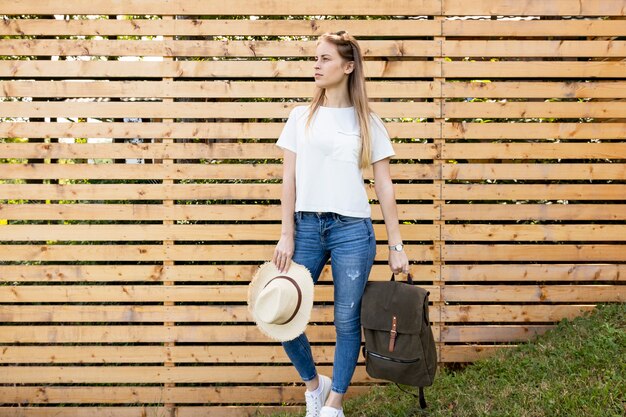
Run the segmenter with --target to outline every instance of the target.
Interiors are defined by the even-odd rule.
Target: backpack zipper
[[[416,362],[420,360],[420,358],[418,358],[410,360],[405,360],[392,358],[381,355],[370,351],[366,351],[367,354],[377,358],[394,362],[403,363],[412,363]]]

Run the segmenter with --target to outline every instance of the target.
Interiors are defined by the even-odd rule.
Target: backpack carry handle
[[[409,284],[413,284],[412,274],[409,272],[407,275],[407,283]],[[395,281],[395,274],[393,273],[392,272],[390,281]]]

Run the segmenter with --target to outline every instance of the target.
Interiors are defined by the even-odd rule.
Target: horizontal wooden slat
[[[443,8],[442,12],[446,15],[501,15],[510,16],[514,15],[527,16],[533,15],[554,16],[566,16],[624,15],[624,4],[623,0],[618,0],[609,2],[601,0],[585,0],[572,2],[568,0],[554,0],[549,2],[545,2],[534,0],[482,0],[469,4],[465,1],[461,0],[445,0],[442,4]]]
[[[178,102],[170,103],[140,102],[0,102],[0,116],[5,117],[70,117],[113,118],[131,117],[144,118],[220,118],[233,119],[235,115],[245,115],[245,118],[285,118],[294,106],[301,103],[223,102],[218,103]],[[516,118],[528,117],[591,118],[609,118],[622,117],[626,109],[626,102],[597,102],[577,103],[565,102],[543,103],[523,102],[491,103],[442,103],[442,109],[434,103],[412,102],[373,102],[371,107],[380,117],[439,117],[441,110],[446,118],[475,118],[479,117]]]
[[[25,305],[2,305],[0,309],[0,321],[13,323],[26,322],[160,322],[168,321],[185,322],[197,321],[208,322],[249,322],[253,321],[245,305],[220,306],[112,306],[104,305],[95,310],[92,306],[66,305],[34,306]],[[450,305],[442,307],[440,318],[438,307],[431,306],[429,315],[432,322],[498,322],[517,321],[536,322],[557,321],[566,318],[572,318],[583,312],[594,308],[595,304],[581,305]],[[237,351],[246,347],[228,346],[233,352],[223,352],[217,346],[210,351],[218,350],[219,354],[206,355],[206,360],[221,360],[225,362],[262,362],[267,352],[238,356]],[[333,321],[333,307],[315,305],[310,319],[314,323]],[[0,358],[0,362],[41,362],[42,355],[23,354],[19,359],[11,354],[12,350],[8,348]],[[147,352],[134,354],[139,356],[133,360],[141,362],[162,362],[161,350],[146,347]],[[105,357],[110,362],[121,361],[122,353],[111,350],[110,355],[104,355],[108,350],[92,356],[90,351],[90,361],[105,361]],[[174,361],[200,360],[203,356],[202,351],[192,356],[186,356],[181,353],[175,354],[168,353]],[[53,356],[52,362],[69,362],[79,357],[68,353],[62,355],[47,352]],[[427,288],[431,291],[430,302],[439,301],[440,288],[419,284],[423,288]],[[185,352],[195,352],[193,347],[178,347]],[[130,350],[123,355],[126,358],[134,355]],[[31,348],[14,348],[20,350],[30,351]],[[492,285],[490,288],[501,289]],[[593,303],[601,301],[594,299]]]
[[[598,264],[589,263],[585,264],[549,264],[513,265],[502,264],[476,265],[442,265],[442,280],[451,282],[462,281],[574,281],[626,281],[626,265],[620,264]]]
[[[486,78],[501,79],[522,78],[526,79],[538,77],[543,79],[556,78],[590,78],[594,79],[603,78],[626,78],[626,62],[605,62],[595,61],[585,62],[569,61],[565,62],[547,61],[526,61],[492,62],[467,62],[463,61],[441,62],[442,77],[451,78],[481,79]],[[545,114],[539,117],[549,117]],[[0,65],[0,74],[2,69]]]
[[[57,283],[74,282],[113,282],[117,281],[132,282],[174,282],[179,281],[192,282],[205,281],[220,282],[250,282],[260,263],[250,265],[241,264],[233,265],[83,265],[0,265],[0,282],[10,282],[14,284],[21,282],[53,282]],[[439,268],[431,265],[410,264],[410,268],[413,274],[413,280],[419,283],[432,281],[439,275]],[[390,276],[390,266],[374,264],[369,279],[373,281],[388,280]],[[319,282],[332,282],[332,277],[330,265],[326,265],[322,270]]]
[[[592,304],[588,305],[447,305],[442,307],[441,316],[441,321],[448,322],[520,322],[549,322],[561,320],[565,318],[572,319],[580,315],[584,312],[590,311],[594,309],[595,305]]]
[[[512,348],[516,345],[491,345],[473,344],[471,345],[443,345],[441,348],[440,355],[437,359],[441,362],[457,362],[473,362],[482,359],[486,359],[493,356],[498,350]]]
[[[489,184],[443,184],[443,198],[453,200],[622,200],[626,193],[626,185],[618,184],[525,184],[510,185]]]
[[[470,179],[496,179],[541,180],[546,179],[574,180],[578,179],[591,180],[626,180],[626,164],[615,163],[577,164],[560,163],[556,164],[508,163],[487,163],[483,164],[442,164],[442,178],[459,180]],[[542,149],[537,147],[527,147],[523,146],[524,157],[540,158],[534,152],[541,154]],[[552,152],[560,154],[564,152],[573,155],[572,147],[569,143],[565,146],[553,146]],[[588,147],[576,147],[580,152],[579,158],[583,158],[590,153],[599,152],[590,146]],[[513,148],[507,147],[504,154],[520,152],[520,148]],[[462,145],[464,150],[475,151],[475,147]],[[532,150],[533,154],[526,153],[528,149]],[[494,154],[499,159],[502,154]],[[492,146],[484,144],[485,147]],[[451,145],[446,143],[446,147]],[[547,152],[544,147],[543,152]]]
[[[153,305],[114,305],[98,305],[96,309],[91,305],[87,306],[75,305],[29,305],[19,304],[15,305],[0,305],[0,321],[17,323],[22,322],[127,322],[190,322],[194,321],[203,322],[253,322],[246,305],[210,305],[206,306],[188,305],[175,305],[171,306]],[[332,306],[319,306],[315,305],[311,314],[311,322],[317,322],[332,321]],[[329,295],[329,290],[318,284],[324,297]],[[32,358],[40,358],[39,355]],[[7,295],[5,290],[3,296]],[[173,286],[163,286],[168,288]]]
[[[8,80],[0,82],[0,97],[117,97],[174,98],[178,97],[193,98],[309,98],[314,90],[314,82],[308,81],[142,81],[61,81]],[[368,98],[410,98],[440,96],[448,98],[464,97],[507,98],[620,98],[626,96],[626,83],[619,81],[575,82],[570,83],[550,82],[452,82],[435,83],[428,81],[367,81]]]
[[[491,141],[495,139],[541,139],[550,138],[550,140],[557,139],[580,140],[598,139],[607,140],[620,140],[626,138],[626,123],[533,123],[529,122],[519,123],[473,123],[462,121],[464,122],[442,123],[442,137],[450,139],[464,139],[487,140]]]
[[[108,325],[96,326],[84,325],[74,326],[70,325],[48,326],[15,326],[5,325],[0,335],[0,343],[98,343],[102,344],[111,343],[158,343],[171,342],[184,343],[188,342],[213,344],[220,343],[268,343],[273,341],[259,331],[255,325],[243,326],[238,325],[206,326],[195,325],[191,326],[181,325],[174,326],[152,325],[114,326]],[[316,325],[307,327],[306,333],[311,342],[335,343],[336,339],[335,325]],[[437,324],[432,326],[435,341],[439,336],[439,328]]]
[[[163,123],[157,122],[135,123],[104,122],[80,123],[67,122],[57,123],[27,122],[3,122],[0,126],[0,137],[16,137],[57,138],[61,137],[118,138],[185,138],[240,139],[244,138],[277,139],[285,123],[255,123],[251,122],[207,123]],[[489,140],[500,139],[562,139],[587,141],[592,138],[610,141],[626,139],[626,123],[465,123],[408,123],[386,122],[385,125],[392,138],[433,138]],[[2,144],[2,149],[6,149],[11,144]]]
[[[208,417],[247,417],[270,416],[277,413],[292,412],[290,413],[304,412],[304,407],[283,405],[277,406],[268,406],[260,405],[246,406],[242,405],[228,406],[177,406],[176,411],[178,417],[196,417],[200,415]],[[150,406],[108,407],[104,406],[92,407],[85,406],[75,407],[63,406],[63,417],[92,417],[96,414],[100,417],[132,417],[161,416],[171,412],[171,407]],[[58,416],[59,410],[58,406],[47,407],[43,406],[30,407],[26,406],[16,407],[0,407],[0,413],[7,417],[47,417]]]
[[[304,413],[304,406],[284,405],[236,405],[202,406],[198,405],[188,406],[178,406],[174,409],[179,417],[196,417],[200,415],[208,417],[248,417],[271,416],[281,413]],[[77,407],[63,406],[64,417],[90,417],[96,415],[104,417],[131,417],[162,416],[171,413],[172,407],[148,406],[124,406],[105,407],[107,406],[92,407],[85,406]],[[44,406],[28,407],[24,406],[18,408],[0,407],[0,412],[7,412],[6,417],[49,417],[58,415],[58,406],[48,407]]]
[[[213,41],[189,40],[180,41],[174,40],[82,40],[2,39],[0,43],[0,54],[12,56],[26,55],[31,56],[134,56],[212,57],[245,57],[252,58],[275,57],[292,57],[315,56],[316,41],[241,41],[235,40]],[[374,41],[360,40],[363,57],[414,56],[431,56],[438,55],[440,51],[440,43],[432,40],[404,40]],[[609,44],[605,41],[596,41],[589,44],[586,49],[604,49],[606,54],[617,56],[625,55],[621,51],[621,41]],[[311,63],[309,71],[313,74],[313,64]],[[616,51],[612,51],[614,43]]]
[[[0,179],[16,179],[39,178],[56,179],[60,178],[69,179],[153,179],[259,179],[281,179],[283,174],[283,164],[260,164],[243,162],[243,164],[155,164],[146,169],[146,164],[86,164],[82,163],[74,164],[12,164],[0,172]],[[434,179],[437,175],[438,170],[432,164],[390,164],[391,179],[397,180]],[[373,170],[370,166],[362,172],[365,179],[374,179]]]
[[[553,325],[465,325],[459,326],[450,325],[441,327],[441,341],[446,342],[508,342],[527,341],[546,332],[554,327]]]
[[[201,0],[176,0],[158,3],[148,0],[135,0],[131,3],[121,0],[93,0],[88,4],[75,0],[71,1],[49,0],[43,3],[31,0],[16,0],[4,6],[3,14],[99,14],[108,15],[119,14],[142,15],[231,15],[235,14],[266,15],[327,15],[331,14],[344,15],[411,15],[434,14],[440,12],[440,0],[381,0],[376,2],[364,4],[357,0],[349,0],[339,3],[329,0],[320,0],[314,3],[286,2],[279,0],[267,0],[262,3],[251,2],[247,0],[231,0],[227,3],[208,2]]]
[[[195,241],[195,240],[224,242],[229,241],[276,241],[281,235],[281,224],[211,225],[188,225],[182,224],[160,225],[6,225],[0,228],[0,241],[35,241],[40,240],[83,241],[87,239],[91,241],[143,241],[162,240]],[[439,227],[434,225],[400,225],[400,230],[404,240],[409,241],[422,240],[431,240],[438,235]],[[375,237],[380,240],[387,240],[387,232],[384,224],[374,224]],[[598,230],[604,230],[608,233],[613,229],[617,236],[621,227],[617,226],[612,227],[598,226]]]
[[[133,82],[125,81],[37,81],[23,80],[21,81],[0,81],[0,97],[131,97],[162,98],[189,97],[206,99],[211,98],[310,98],[315,88],[314,82],[310,81],[203,81],[139,81]],[[368,98],[429,97],[433,94],[440,95],[439,84],[427,81],[372,81],[367,83]],[[590,94],[597,94],[603,96],[611,91],[616,95],[616,89],[603,88],[599,85],[597,89],[589,87],[586,91]],[[614,81],[615,88],[619,91],[621,87]]]
[[[149,403],[172,402],[181,404],[202,402],[211,403],[249,403],[254,402],[276,404],[288,403],[295,404],[304,402],[304,386],[265,385],[267,386],[244,385],[211,387],[207,386],[167,387],[133,386],[51,386],[26,386],[0,387],[0,402],[43,404],[67,403],[70,397],[73,403],[92,403],[96,402],[117,404],[136,403]],[[352,385],[344,398],[352,398],[367,393],[372,388],[367,385]]]
[[[0,241],[35,241],[39,240],[54,241],[136,241],[140,240],[215,241],[223,242],[232,241],[275,241],[280,234],[281,225],[250,224],[252,225],[6,225],[0,229]],[[626,225],[477,225],[463,224],[459,225],[443,225],[440,239],[452,241],[623,241],[626,237]],[[405,241],[424,240],[438,240],[440,226],[430,225],[400,225],[400,231]],[[381,224],[375,224],[374,229],[378,240],[387,240],[386,227]]]
[[[491,204],[487,205],[471,204],[449,204],[442,206],[442,219],[449,220],[490,220],[494,221],[501,220],[626,220],[626,204],[523,204]]]
[[[5,60],[0,62],[0,76],[16,78],[25,77],[33,78],[40,77],[78,77],[82,78],[105,77],[109,79],[133,77],[150,78],[174,77],[197,78],[237,78],[244,77],[248,79],[263,78],[303,78],[311,80],[311,61],[251,61],[243,63],[239,61],[173,61],[169,62],[95,61],[69,61]],[[480,79],[489,77],[494,79],[529,78],[592,78],[626,78],[626,61],[561,62],[533,61],[531,66],[527,61],[485,62],[444,61],[440,63],[431,61],[365,61],[364,66],[365,76],[369,78],[410,78],[418,76],[426,78],[435,77]]]
[[[512,81],[479,82],[475,81],[465,82],[441,82],[441,92],[443,97],[450,98],[462,97],[507,98],[544,98],[548,97],[553,98],[620,98],[626,95],[626,84],[620,81],[598,81],[565,83],[545,81],[541,82],[527,81],[518,82]],[[523,23],[531,23],[529,20]]]
[[[535,15],[560,15],[587,16],[620,15],[624,13],[622,0],[610,2],[598,0],[586,0],[582,2],[574,2],[563,0],[546,3],[533,0],[483,0],[469,5],[463,0],[448,0],[442,4],[439,0],[399,1],[386,0],[364,5],[359,1],[347,0],[341,3],[325,0],[310,4],[304,4],[297,2],[280,2],[276,0],[267,1],[261,4],[251,3],[244,0],[233,0],[228,3],[207,3],[200,0],[175,1],[155,4],[147,0],[136,0],[131,3],[127,3],[121,0],[95,0],[87,4],[77,1],[67,1],[53,0],[42,3],[31,0],[15,0],[5,6],[4,14],[124,14],[141,15],[145,14],[170,15],[226,15],[239,14],[268,15],[433,15],[441,12],[445,15],[518,15],[522,16]]]
[[[71,102],[0,102],[0,116],[7,117],[103,117],[192,118],[223,118],[232,119],[239,115],[246,115],[241,118],[285,118],[289,115],[289,111],[301,103],[267,102],[248,102],[244,103],[230,102],[196,103],[181,102],[167,103],[145,102],[141,103],[125,102]],[[393,102],[387,103],[377,102],[372,104],[372,109],[381,117],[433,117],[439,114],[439,106],[433,103],[413,102]]]
[[[570,40],[443,40],[441,44],[442,50],[441,56],[454,57],[479,57],[483,58],[495,56],[502,57],[602,57],[623,57],[626,53],[626,42],[621,41],[593,40],[574,41]]]
[[[277,139],[286,123],[225,122],[194,123],[188,122],[182,123],[152,122],[146,119],[145,123],[119,122],[100,122],[78,123],[69,122],[55,123],[31,122],[3,122],[0,126],[0,136],[5,137],[26,137],[49,138],[69,137],[110,138],[139,138],[143,139],[168,138],[184,139],[195,138],[207,138],[212,140],[223,139],[243,139],[247,138],[262,139]],[[440,123],[410,123],[386,122],[385,126],[392,138],[428,138],[440,135]],[[605,130],[596,129],[598,134],[612,130],[608,124]]]
[[[214,383],[218,382],[239,383],[263,383],[292,382],[300,379],[296,369],[292,365],[284,366],[271,365],[267,366],[220,366],[186,366],[174,367],[152,366],[142,366],[139,373],[136,366],[90,366],[86,367],[60,366],[4,366],[3,371],[0,375],[0,383],[148,383]],[[373,382],[377,380],[368,376],[363,366],[357,365],[352,382]],[[320,373],[332,374],[332,366],[322,365],[318,367]]]
[[[172,205],[171,206],[148,204],[78,204],[0,204],[0,218],[8,220],[164,220],[221,220],[228,219],[234,221],[276,221],[281,220],[282,216],[280,205],[246,205],[224,204]],[[432,204],[397,204],[398,215],[400,220],[433,220],[439,218],[439,207]],[[381,207],[377,204],[370,204],[372,220],[378,221],[383,219]],[[626,217],[626,207],[618,206],[614,211],[613,219],[621,215]],[[602,208],[609,210],[609,205]]]
[[[85,245],[3,245],[3,249],[0,253],[0,261],[53,261],[57,260],[76,261],[147,261],[160,262],[165,260],[178,261],[255,261],[271,259],[276,245],[227,244],[211,245],[136,245],[129,244],[117,245],[101,245],[87,244]],[[429,245],[415,245],[407,245],[406,252],[410,259],[416,261],[431,261],[433,256],[433,247]],[[377,246],[377,254],[375,260],[386,261],[388,250],[386,244]]]
[[[164,302],[168,301],[175,302],[247,302],[248,285],[120,285],[95,286],[83,285],[58,286],[42,285],[34,285],[16,286],[2,285],[0,289],[0,303],[26,302]],[[314,302],[327,302],[333,300],[334,287],[329,285],[317,285],[315,289]],[[433,302],[438,298],[434,293],[439,288],[428,286],[423,286],[433,293]]]
[[[516,244],[452,245],[448,244],[442,248],[442,256],[449,261],[470,261],[474,262],[481,261],[566,261],[587,262],[621,262],[626,261],[626,253],[622,245],[598,244],[579,244],[575,245],[569,244],[540,244],[536,245],[528,244]]]
[[[7,285],[0,287],[0,302],[4,303],[23,302],[151,302],[245,302],[247,299],[248,285],[179,285],[175,286],[147,285],[122,285],[92,286],[86,285],[58,286],[42,285],[12,286]],[[333,287],[320,285],[315,288],[315,296],[314,300],[319,302],[332,300]]]
[[[145,364],[169,361],[176,363],[220,363],[229,364],[264,363],[270,360],[279,363],[291,363],[283,347],[279,345],[257,345],[252,349],[248,346],[226,345],[200,346],[93,346],[7,346],[0,358],[0,363],[28,364],[45,363],[66,364],[79,362],[84,363],[108,364],[123,363],[140,363]],[[319,363],[333,363],[335,348],[332,346],[317,346],[312,346],[312,351]],[[359,361],[363,363],[363,357],[359,356]]]
[[[203,36],[217,35],[222,36],[244,35],[251,36],[299,35],[318,36],[326,32],[336,30],[336,22],[322,19],[269,20],[265,19],[250,20],[214,19],[205,19],[200,18],[182,19],[159,19],[155,20],[138,18],[121,20],[107,19],[81,20],[65,20],[13,19],[0,26],[0,35],[49,35],[88,35],[111,36],[117,35],[140,36],[148,35]],[[522,21],[498,20],[446,20],[439,22],[424,20],[368,20],[355,19],[341,21],[342,28],[357,37],[374,36],[455,36],[525,36],[579,36],[582,32],[587,36],[619,36],[623,33],[621,20],[560,20],[556,25],[554,21],[526,20]]]
[[[442,145],[442,157],[448,159],[540,159],[544,158],[557,159],[622,159],[626,154],[626,143],[523,143],[493,143],[451,144],[447,143]]]
[[[121,144],[105,143],[70,144],[66,143],[12,143],[0,144],[0,157],[7,158],[135,158],[192,159],[206,159],[210,160],[225,159],[278,159],[283,157],[283,151],[273,143],[257,143],[208,142],[204,143],[142,143],[138,144],[128,143]],[[394,150],[396,159],[433,159],[436,155],[436,146],[431,143],[393,143]]]
[[[587,102],[583,103],[577,102],[499,102],[495,103],[479,102],[442,102],[442,111],[445,117],[452,118],[530,118],[534,117],[553,118],[596,118],[623,117],[626,111],[626,102]]]
[[[587,36],[620,36],[623,32],[621,20],[580,19],[582,20],[560,19],[556,22],[552,20],[500,20],[490,20],[465,19],[451,20],[447,19],[442,22],[441,36],[455,37],[462,36],[520,36],[526,38],[533,36],[549,36],[553,37],[564,36],[579,36],[582,32]],[[503,14],[508,15],[508,11]]]
[[[107,56],[111,55],[124,56],[156,56],[247,57],[251,58],[268,57],[292,57],[315,56],[316,41],[271,41],[259,40],[243,41],[233,40],[215,41],[193,40],[72,40],[46,39],[2,39],[0,43],[0,54],[11,56]],[[359,40],[364,57],[413,57],[432,56],[459,57],[473,56],[484,57],[496,56],[501,57],[622,57],[626,56],[626,42],[614,40],[486,40],[445,40],[441,41],[427,40]]]
[[[441,289],[443,301],[448,302],[622,302],[626,301],[626,285],[592,285],[474,285],[448,285]]]
[[[622,241],[626,240],[626,225],[584,225],[578,224],[570,225],[483,225],[459,224],[461,225],[442,225],[441,240],[458,241]]]
[[[204,19],[202,15],[193,18],[177,19],[145,19],[139,18],[119,20],[111,19],[76,20],[64,20],[12,19],[0,27],[0,35],[97,35],[101,36],[120,35],[136,36],[153,35],[194,36],[224,36],[243,35],[254,36],[301,35],[318,36],[330,31],[336,31],[336,22],[323,19],[283,19],[279,20],[259,19],[255,20],[215,19]],[[424,20],[406,20],[394,19],[392,24],[386,19],[380,20],[368,19],[342,20],[342,28],[355,36],[432,36],[432,34],[441,32],[441,23]],[[618,28],[610,22],[598,21],[594,24],[576,25],[576,27],[586,29],[585,33],[610,34],[618,33]]]
[[[132,77],[150,78],[175,77],[204,78],[238,78],[243,77],[247,79],[264,78],[304,78],[310,80],[313,66],[311,61],[251,61],[247,62],[235,61],[167,61],[161,62],[145,61],[141,62],[125,61],[13,61],[1,60],[0,65],[0,77],[78,77],[83,78],[104,77],[108,79]],[[364,75],[369,78],[407,78],[416,76],[425,77],[441,76],[441,64],[430,61],[364,61]],[[618,73],[619,63],[601,64],[607,74],[613,72]]]
[[[80,184],[37,185],[33,184],[0,184],[0,198],[41,200],[45,199],[64,200],[90,199],[97,200],[120,200],[129,199],[152,200],[175,199],[198,200],[267,199],[280,199],[281,184],[204,184],[200,185],[182,184],[99,184],[96,188],[92,185]],[[397,199],[431,199],[435,197],[436,187],[430,184],[395,184],[395,194]],[[370,185],[366,189],[369,198],[376,198],[374,187]]]
[[[38,305],[34,306],[19,304],[17,305],[0,305],[0,322],[132,322],[164,322],[168,321],[177,322],[253,322],[246,305],[211,305],[207,306],[187,305],[162,306],[158,305],[132,305],[124,306],[98,305],[96,310],[93,305],[86,306],[78,305]],[[315,305],[312,310],[310,322],[316,323],[333,321],[333,307],[329,305]],[[318,299],[325,299],[332,300],[333,289],[318,283],[315,291],[318,295]],[[426,285],[419,283],[420,287],[428,289],[431,293],[429,298],[431,302],[439,301],[439,287]],[[430,320],[434,322],[438,321],[438,307],[431,306]],[[68,290],[68,296],[84,295],[84,292]],[[172,291],[164,291],[164,296],[171,300],[170,293],[176,294]],[[30,294],[21,292],[19,287],[11,287],[17,288],[15,292],[22,296]],[[380,281],[382,277],[372,277],[371,281]],[[201,290],[205,288],[210,291],[210,287],[195,286]],[[251,357],[247,356],[245,361],[251,361]],[[7,292],[3,291],[2,296],[7,296]],[[7,298],[15,298],[13,293]],[[39,296],[33,291],[30,295]],[[91,287],[94,292],[98,290]],[[385,281],[390,278],[385,276]]]
[[[166,103],[145,102],[141,103],[117,102],[37,102],[36,104],[28,102],[0,102],[0,114],[4,117],[104,117],[179,118],[231,118],[235,115],[245,114],[247,118],[284,118],[297,103],[261,103],[257,102],[241,103],[228,102],[216,103],[186,103],[182,102]],[[562,103],[442,103],[444,117],[455,118],[500,117],[560,117],[564,118],[579,117],[605,118],[622,116],[626,110],[626,102],[578,103],[560,102]],[[392,102],[390,103],[372,103],[373,110],[383,117],[438,117],[440,112],[439,106],[433,103],[411,102]]]

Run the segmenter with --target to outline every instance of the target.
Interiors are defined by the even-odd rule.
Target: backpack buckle
[[[395,342],[397,335],[397,317],[393,315],[392,320],[392,326],[390,331],[390,335],[389,346],[388,348],[389,352],[393,352],[395,347]]]

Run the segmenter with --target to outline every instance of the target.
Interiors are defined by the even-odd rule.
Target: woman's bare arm
[[[389,245],[394,245],[402,242],[402,238],[400,232],[395,195],[390,173],[389,158],[385,158],[374,163],[373,168],[375,183],[375,191],[382,211],[387,233]],[[408,258],[404,250],[400,252],[389,250],[389,266],[393,273],[402,273],[409,273],[409,265]]]
[[[284,273],[289,269],[294,250],[294,235],[295,227],[294,223],[295,199],[296,195],[295,176],[296,155],[294,152],[284,149],[281,206],[282,217],[281,228],[281,234],[280,239],[275,249],[272,260],[279,270]]]

